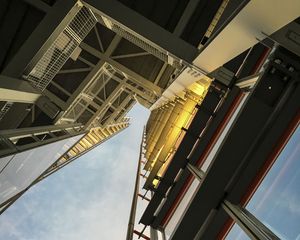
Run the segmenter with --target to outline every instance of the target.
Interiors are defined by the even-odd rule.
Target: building
[[[122,27],[117,28],[117,22],[104,15],[86,2],[70,0],[50,1],[10,1],[2,0],[0,14],[1,21],[0,34],[2,47],[0,61],[0,155],[1,159],[0,170],[0,208],[1,213],[33,185],[124,129],[130,124],[126,114],[136,101],[148,108],[160,97],[163,91],[172,80],[171,76],[184,66],[174,58],[173,64],[167,63],[167,55],[138,37],[130,36],[131,32]],[[115,24],[114,30],[111,24]]]
[[[157,238],[158,229],[166,239],[223,239],[235,222],[253,239],[278,239],[278,233],[244,208],[281,151],[295,135],[299,120],[299,107],[300,3],[296,0],[279,1],[269,0],[162,0],[100,0],[75,1],[71,0],[1,0],[0,19],[0,36],[2,49],[0,55],[0,130],[1,140],[0,207],[2,212],[33,185],[128,126],[127,113],[136,101],[150,109],[151,113],[145,132],[129,224],[127,239],[132,239],[134,232],[141,237],[147,238],[143,231],[139,232],[134,229],[135,207],[139,196],[150,201],[140,221],[145,227],[150,226],[152,240]],[[145,180],[143,193],[138,192],[141,170]],[[45,152],[56,153],[44,157]],[[44,161],[38,161],[43,156]]]
[[[127,239],[135,239],[134,235],[144,239],[283,239],[300,239],[300,232],[296,224],[300,219],[296,209],[290,206],[300,206],[296,188],[299,183],[299,158],[300,154],[299,137],[300,108],[299,68],[300,52],[296,42],[292,40],[291,34],[300,34],[299,16],[300,8],[296,2],[289,2],[288,7],[296,9],[297,14],[279,28],[267,31],[275,22],[279,15],[291,16],[291,11],[278,6],[271,7],[271,2],[247,1],[234,8],[233,1],[223,2],[217,13],[218,20],[211,22],[216,26],[211,36],[200,50],[199,56],[192,63],[206,72],[199,76],[197,81],[190,82],[179,75],[163,94],[164,98],[160,98],[151,108],[151,114],[145,128],[133,201],[128,230]],[[144,226],[142,232],[136,228],[134,213],[138,201],[148,201],[147,207],[138,222]],[[176,92],[176,83],[183,88]],[[268,9],[273,9],[269,15]],[[148,226],[151,230],[146,232]]]

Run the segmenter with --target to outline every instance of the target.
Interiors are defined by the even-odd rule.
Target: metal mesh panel
[[[2,108],[0,110],[0,122],[8,111],[9,111],[13,104],[12,102],[6,102]]]
[[[115,24],[114,23],[112,30],[129,41],[153,55],[165,62],[167,62],[168,58],[167,54],[164,53],[158,50],[157,49],[141,39],[137,37],[131,33],[123,29],[119,26]]]
[[[92,11],[84,6],[80,8],[80,9],[72,20],[59,35],[55,41],[51,45],[47,50],[28,75],[24,77],[26,79],[36,88],[43,91],[58,72],[81,42],[95,25],[97,20]]]
[[[180,60],[174,56],[170,56],[166,50],[158,48],[149,42],[134,34],[134,33],[127,30],[120,24],[104,16],[102,16],[97,20],[103,25],[109,28],[117,34],[122,37],[139,47],[148,52],[154,56],[158,58],[164,62],[168,63],[170,62],[170,58],[172,58],[172,63],[170,64],[176,68],[182,68],[182,64]]]

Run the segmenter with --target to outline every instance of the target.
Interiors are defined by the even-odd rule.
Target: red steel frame
[[[199,159],[196,164],[198,167],[202,165],[204,161],[207,157],[211,150],[213,146],[229,121],[229,120],[238,106],[245,94],[242,91],[235,99],[231,107],[228,111],[223,120],[217,129],[210,142],[203,153],[199,158]],[[189,177],[186,181],[180,192],[176,198],[172,206],[168,211],[165,217],[162,221],[162,224],[164,228],[166,226],[173,215],[179,204],[189,188],[192,183],[193,179],[194,181],[194,177],[191,173]]]
[[[265,177],[273,165],[276,161],[279,155],[286,145],[290,138],[293,134],[294,132],[300,124],[300,111],[299,111],[291,122],[287,129],[283,134],[279,141],[278,141],[277,145],[266,160],[263,166],[250,185],[246,191],[245,195],[242,198],[240,202],[243,207],[247,205]],[[233,225],[234,225],[234,221],[230,218],[225,224],[223,228],[219,233],[217,239],[220,240],[224,240],[227,235],[230,231]]]
[[[245,93],[241,92],[236,98],[233,103],[231,107],[225,116],[223,120],[217,129],[211,140],[203,153],[202,153],[197,162],[196,165],[198,167],[202,165],[212,149],[212,148],[223,131],[233,114],[245,95]],[[181,201],[194,180],[194,177],[191,173],[188,179],[187,179],[180,192],[176,198],[173,204],[162,221],[162,226],[166,228],[166,226],[173,215],[178,206]],[[270,48],[266,48],[265,50],[257,61],[257,62],[250,73],[253,74],[257,73],[265,61],[267,57],[271,50]]]

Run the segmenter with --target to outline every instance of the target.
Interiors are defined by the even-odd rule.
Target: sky
[[[133,191],[140,145],[143,128],[149,115],[149,111],[137,103],[127,115],[131,117],[131,124],[128,128],[83,156],[36,185],[28,191],[0,216],[0,239],[11,240],[98,240],[117,240],[124,239],[126,235],[129,214]],[[137,221],[145,205],[141,203],[138,212]]]
[[[287,144],[279,155],[274,164],[245,208],[250,212],[282,240],[300,240],[300,189],[299,185],[300,181],[300,127],[298,126]],[[231,240],[245,240],[249,238],[235,225],[226,239]]]
[[[5,212],[0,217],[0,240],[116,240],[125,239],[133,191],[140,145],[143,127],[146,123],[149,114],[149,110],[137,105],[127,114],[132,117],[130,127],[120,133],[33,187]],[[300,240],[300,190],[299,186],[300,178],[300,127],[298,127],[292,137],[263,181],[246,208],[278,236],[284,240]],[[231,240],[243,240],[250,239],[235,226],[226,239]],[[138,221],[147,202],[140,200],[136,221]]]

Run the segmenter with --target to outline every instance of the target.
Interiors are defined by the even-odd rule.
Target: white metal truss
[[[33,86],[41,91],[43,91],[59,71],[65,63],[71,56],[76,48],[78,47],[81,42],[95,25],[97,21],[96,17],[90,9],[84,6],[79,2],[73,7],[76,8],[75,14],[73,18],[71,18],[69,22],[63,30],[58,36],[50,45],[41,57],[33,68],[25,70],[24,78],[30,82]]]
[[[174,67],[180,69],[184,66],[184,64],[181,59],[178,58],[164,49],[139,35],[128,28],[127,28],[113,19],[108,17],[104,15],[101,15],[98,19],[99,22],[119,35],[149,53],[155,56],[164,62],[168,63]]]
[[[93,116],[91,121],[89,121],[87,125],[91,127],[97,127],[102,125],[101,122],[104,122],[108,124],[115,121],[115,118],[120,119],[127,111],[133,105],[134,101],[128,106],[130,99],[134,99],[133,94],[138,96],[152,103],[156,100],[156,96],[152,92],[147,90],[127,79],[127,75],[107,63],[105,63],[95,75],[93,79],[78,96],[60,118],[57,122],[58,124],[71,123],[75,123],[85,111],[89,111]],[[107,92],[107,86],[110,81],[115,81],[119,85],[111,92]],[[125,103],[121,102],[121,93],[126,91],[127,97]],[[114,111],[110,114],[106,114],[110,107]],[[94,113],[89,107],[91,105],[97,110]],[[112,104],[117,100],[117,105],[115,108]],[[100,90],[102,93],[102,98],[99,97]],[[130,94],[131,98],[127,98]],[[122,109],[118,108],[122,105]]]
[[[108,64],[104,64],[103,66],[94,78],[94,81],[90,82],[90,85],[80,94],[78,96],[72,104],[68,109],[62,116],[58,122],[60,124],[64,123],[65,122],[76,122],[76,121],[85,110],[88,109],[89,104],[93,102],[94,99],[98,100],[98,102],[103,102],[99,97],[98,99],[97,95],[103,88],[104,90],[104,96],[106,99],[105,85],[108,83],[112,76],[112,70],[109,66]]]
[[[104,128],[100,127],[91,129],[86,135],[71,148],[62,156],[48,169],[44,173],[38,180],[38,182],[65,166],[92,149],[100,144],[101,144],[129,126],[130,122],[130,118],[127,117],[118,123],[110,125]],[[109,129],[111,132],[105,131]]]

